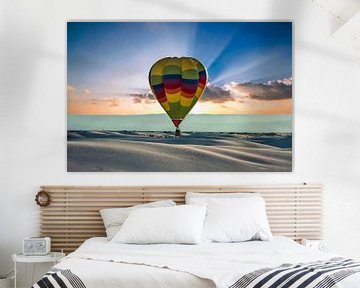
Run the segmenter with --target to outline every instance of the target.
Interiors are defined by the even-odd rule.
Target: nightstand
[[[44,263],[48,262],[51,263],[51,261],[54,265],[58,263],[58,261],[64,257],[65,257],[65,253],[55,252],[50,252],[49,254],[36,256],[29,256],[21,254],[16,254],[12,255],[12,258],[14,262],[15,277],[14,278],[14,288],[18,287],[17,286],[17,263],[31,263],[36,266],[36,263]],[[31,281],[31,285],[33,285],[34,267],[34,265],[32,269]]]
[[[328,250],[328,242],[325,240],[317,240],[303,239],[301,242],[301,244],[305,246],[314,250],[317,250],[323,252],[327,252]]]

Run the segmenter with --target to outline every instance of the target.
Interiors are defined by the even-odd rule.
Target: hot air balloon
[[[186,116],[191,110],[200,98],[206,86],[208,78],[205,66],[197,59],[190,57],[166,57],[157,61],[151,68],[149,74],[149,80],[150,86],[154,95],[162,107],[168,115],[176,128],[175,136],[180,136],[180,130],[179,126]]]

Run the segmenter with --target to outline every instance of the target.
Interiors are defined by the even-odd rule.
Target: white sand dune
[[[129,172],[135,171],[152,172],[208,172],[212,171],[225,172],[254,172],[291,171],[292,165],[292,156],[291,147],[282,147],[286,143],[291,146],[291,136],[273,135],[256,136],[237,134],[215,133],[192,133],[176,138],[168,133],[126,132],[98,132],[94,133],[88,131],[84,132],[68,132],[68,172],[120,171]],[[278,142],[280,147],[273,145]],[[272,145],[265,144],[270,142]]]

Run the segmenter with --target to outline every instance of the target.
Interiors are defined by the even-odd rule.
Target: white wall
[[[116,0],[103,1],[7,0],[2,0],[0,6],[0,97],[0,144],[1,169],[0,174],[0,274],[7,271],[11,266],[10,254],[19,251],[23,237],[38,235],[39,208],[34,204],[34,196],[41,184],[122,185],[200,185],[205,184],[228,185],[262,183],[323,183],[325,187],[325,235],[329,242],[331,251],[354,257],[360,258],[360,180],[360,63],[355,59],[349,43],[342,42],[330,35],[337,23],[331,15],[309,1],[268,0],[226,1],[205,0],[201,1],[139,0],[124,1]],[[65,23],[70,19],[293,19],[295,24],[295,37],[294,76],[295,81],[294,114],[294,173],[286,173],[173,173],[136,173],[66,173],[66,93]]]

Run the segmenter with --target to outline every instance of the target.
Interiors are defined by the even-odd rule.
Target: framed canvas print
[[[67,98],[68,102],[67,135],[67,168],[70,172],[292,172],[292,23],[287,21],[273,22],[67,22]]]

